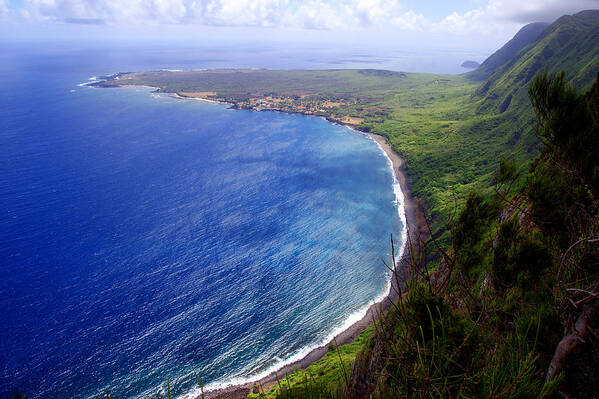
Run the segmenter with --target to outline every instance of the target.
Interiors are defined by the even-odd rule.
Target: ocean
[[[117,398],[150,397],[163,393],[169,377],[173,394],[179,397],[197,388],[197,375],[213,387],[258,376],[301,356],[361,315],[365,308],[388,290],[389,275],[381,260],[390,256],[389,234],[399,238],[404,230],[389,160],[369,137],[319,118],[270,112],[236,111],[219,104],[177,99],[144,88],[98,89],[80,85],[93,76],[123,71],[169,68],[188,69],[229,65],[284,68],[279,58],[230,51],[225,58],[186,49],[87,48],[70,45],[1,45],[0,55],[0,312],[0,393],[18,389],[30,398],[90,398],[109,390]]]

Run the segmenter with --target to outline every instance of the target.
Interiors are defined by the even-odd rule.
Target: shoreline
[[[216,398],[229,399],[237,399],[246,398],[248,394],[252,392],[255,383],[259,385],[263,391],[267,392],[276,385],[279,377],[299,369],[304,369],[325,356],[328,351],[328,346],[336,341],[339,346],[353,342],[359,335],[391,307],[391,303],[398,299],[397,290],[393,288],[397,283],[390,277],[388,292],[384,294],[382,299],[370,305],[361,319],[353,323],[328,342],[313,349],[300,359],[283,366],[263,377],[241,384],[234,384],[221,388],[204,391],[204,397],[208,399]],[[385,136],[359,130],[356,126],[325,118],[329,122],[343,125],[369,137],[379,146],[391,162],[394,174],[403,195],[403,211],[405,215],[406,229],[405,238],[414,237],[427,231],[423,212],[418,200],[411,196],[410,182],[404,168],[406,163],[392,147]],[[402,245],[402,254],[396,261],[396,267],[407,262],[409,254],[406,241]],[[185,395],[185,398],[202,399],[201,395]],[[178,97],[185,99],[190,98]]]

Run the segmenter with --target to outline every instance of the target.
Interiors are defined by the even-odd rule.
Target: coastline
[[[352,342],[367,328],[391,307],[391,303],[398,299],[397,290],[393,288],[396,284],[391,278],[388,292],[381,300],[370,305],[362,318],[352,324],[329,341],[324,344],[313,349],[302,358],[291,363],[283,366],[264,377],[238,385],[230,385],[222,388],[205,391],[203,396],[208,399],[216,398],[229,399],[237,399],[246,398],[256,383],[266,392],[276,385],[279,377],[299,369],[304,369],[325,356],[328,351],[328,347],[335,342],[339,345],[344,345]],[[411,196],[410,183],[404,168],[405,162],[392,147],[386,137],[372,133],[360,131],[355,126],[328,119],[330,122],[345,125],[358,132],[368,136],[377,143],[391,162],[393,171],[403,194],[403,205],[407,230],[406,236],[416,237],[417,235],[425,232],[426,226],[422,209],[418,201]],[[403,252],[396,262],[396,267],[407,262],[409,255],[405,242],[401,244]],[[194,394],[185,398],[202,399],[201,394]]]

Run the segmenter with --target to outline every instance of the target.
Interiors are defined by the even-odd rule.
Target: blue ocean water
[[[109,389],[118,398],[153,396],[165,388],[168,376],[176,396],[194,390],[198,374],[212,386],[257,375],[319,343],[385,291],[389,279],[381,259],[389,255],[388,234],[399,237],[403,227],[398,212],[389,162],[375,143],[364,135],[313,117],[267,112],[235,111],[218,104],[174,99],[142,88],[100,89],[77,86],[93,75],[140,69],[209,67],[222,61],[191,57],[186,49],[166,54],[127,49],[112,52],[55,46],[22,49],[5,45],[0,54],[0,318],[0,393],[18,388],[32,398],[88,398]]]

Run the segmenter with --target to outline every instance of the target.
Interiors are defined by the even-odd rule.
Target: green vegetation
[[[588,10],[572,16],[564,16],[560,18],[543,31],[536,40],[520,51],[517,55],[501,66],[483,83],[477,91],[476,96],[480,99],[479,112],[489,111],[504,112],[503,107],[531,110],[525,87],[536,74],[545,69],[552,74],[565,70],[569,81],[583,89],[589,89],[595,77],[599,55],[599,28],[599,10]]]
[[[251,69],[243,70],[224,69],[222,70],[192,71],[177,71],[141,72],[120,74],[118,80],[110,80],[101,84],[105,87],[128,85],[144,85],[160,87],[161,91],[170,93],[189,92],[215,92],[215,97],[226,101],[237,102],[253,97],[280,96],[291,97],[320,96],[324,99],[349,100],[365,103],[383,99],[386,93],[403,89],[419,82],[405,80],[406,73],[372,70],[294,70],[284,71]]]
[[[375,327],[369,327],[360,334],[352,343],[339,346],[333,343],[329,346],[328,351],[323,358],[315,362],[305,369],[301,369],[281,377],[270,390],[265,391],[258,386],[254,388],[255,393],[250,394],[248,398],[270,398],[279,397],[283,398],[307,395],[313,397],[325,397],[334,396],[341,397],[345,388],[347,387],[352,365],[357,355],[371,338]]]
[[[385,359],[371,388],[377,397],[439,396],[446,397],[543,397],[556,393],[558,389],[568,397],[596,397],[599,392],[596,349],[599,341],[590,331],[598,326],[599,304],[597,297],[599,290],[599,197],[596,191],[599,143],[599,76],[591,91],[584,96],[566,82],[563,74],[552,76],[540,73],[528,88],[539,122],[537,134],[546,144],[527,174],[519,173],[515,162],[501,164],[492,195],[471,194],[455,222],[450,223],[451,248],[440,248],[434,240],[424,243],[415,251],[438,250],[442,260],[437,270],[429,276],[426,262],[411,262],[413,280],[408,282],[409,294],[381,322],[377,332],[381,342],[378,357]],[[372,349],[365,349],[354,366],[354,378],[368,380],[373,372],[367,357],[372,355]],[[583,157],[579,156],[580,145],[588,145]]]
[[[525,47],[536,40],[542,32],[546,29],[549,24],[541,22],[528,24],[519,30],[515,36],[503,46],[489,57],[474,71],[467,74],[470,79],[477,80],[483,80],[489,78],[492,73],[500,67],[509,61]]]

